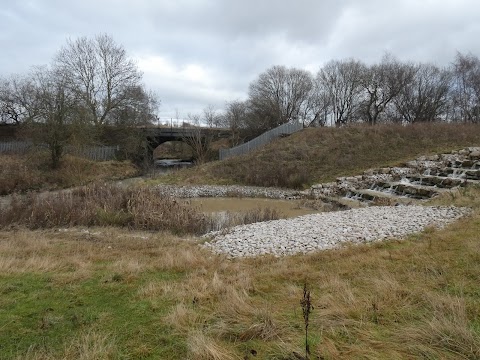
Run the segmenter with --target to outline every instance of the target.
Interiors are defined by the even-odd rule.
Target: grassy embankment
[[[199,168],[187,169],[164,177],[158,181],[173,183],[181,183],[238,184],[295,188],[301,188],[311,184],[332,181],[337,177],[356,175],[369,168],[399,165],[420,155],[437,153],[467,146],[480,146],[480,125],[434,124],[419,124],[414,126],[352,126],[339,129],[333,128],[323,128],[307,129],[283,139],[279,139],[253,153],[219,162],[208,163]]]
[[[229,260],[198,248],[199,239],[188,235],[173,235],[175,228],[159,227],[159,232],[134,231],[98,225],[118,225],[143,229],[161,218],[149,217],[139,209],[162,199],[152,199],[140,189],[114,196],[92,190],[93,196],[66,196],[67,204],[56,204],[52,198],[42,204],[26,199],[16,210],[25,215],[19,225],[0,231],[0,358],[11,359],[296,359],[304,352],[304,326],[300,302],[305,282],[312,291],[313,311],[310,315],[309,340],[313,358],[338,359],[402,359],[407,358],[476,359],[480,358],[480,294],[478,283],[480,276],[480,188],[468,188],[434,200],[434,204],[453,204],[473,207],[474,214],[442,230],[431,229],[405,240],[350,247],[306,256]],[[337,139],[338,147],[331,152],[350,156],[350,165],[334,156],[318,154],[327,178],[369,168],[403,161],[417,155],[420,145],[403,146],[396,161],[393,153],[388,156],[370,141],[364,141],[364,152],[354,155],[358,145],[343,143],[345,136],[337,138],[333,129],[320,129]],[[478,144],[476,129],[465,127],[465,133],[450,143],[438,133],[438,141],[431,137],[428,153]],[[378,134],[390,134],[387,130],[374,128],[369,136],[383,143],[392,143]],[[164,212],[184,211],[183,207],[166,202]],[[286,164],[300,156],[276,157]],[[308,145],[294,146],[290,150],[298,149],[310,152]],[[54,229],[27,230],[21,226],[35,228],[47,226]],[[74,227],[78,224],[97,225],[93,228]],[[347,129],[353,133],[367,130]],[[263,151],[256,155],[262,161]]]

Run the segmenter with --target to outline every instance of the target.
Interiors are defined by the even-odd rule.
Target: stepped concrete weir
[[[315,198],[338,202],[352,206],[411,204],[419,201],[426,200],[453,189],[473,184],[480,184],[480,147],[472,147],[449,153],[427,156],[422,156],[399,167],[371,169],[358,176],[337,178],[336,182],[313,185],[305,194]]]

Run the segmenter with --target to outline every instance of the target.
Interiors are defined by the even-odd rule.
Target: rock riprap
[[[301,216],[296,218],[271,221],[233,227],[227,232],[223,231],[206,234],[210,241],[206,242],[203,246],[217,253],[226,254],[231,257],[250,257],[268,254],[279,256],[306,253],[338,247],[345,243],[364,243],[383,240],[391,238],[401,238],[411,234],[420,232],[429,226],[442,227],[469,213],[471,209],[452,207],[430,207],[414,205],[416,206],[384,206],[354,209],[345,211],[324,213]]]

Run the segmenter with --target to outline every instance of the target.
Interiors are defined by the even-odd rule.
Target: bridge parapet
[[[223,137],[227,137],[230,133],[229,129],[206,128],[200,127],[188,127],[183,128],[167,127],[144,127],[142,129],[147,137],[162,137],[176,139],[180,140],[186,137],[199,136],[212,136],[215,138]]]

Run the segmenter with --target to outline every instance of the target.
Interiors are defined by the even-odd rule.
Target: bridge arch
[[[191,146],[192,141],[189,140],[195,139],[195,142],[202,141],[206,141],[207,139],[217,139],[223,137],[228,137],[231,132],[227,129],[195,128],[152,128],[143,128],[147,144],[147,149],[146,159],[147,163],[153,163],[153,151],[160,145],[172,141],[179,141],[187,143]]]

